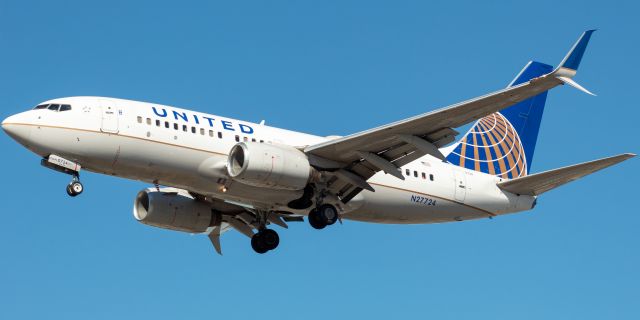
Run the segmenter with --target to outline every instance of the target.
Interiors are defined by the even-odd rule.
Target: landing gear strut
[[[72,181],[67,185],[66,190],[69,196],[73,197],[77,196],[83,192],[84,188],[82,184],[79,180],[79,175],[74,173]]]
[[[333,225],[338,219],[338,214],[337,210],[334,205],[327,204],[323,204],[314,209],[312,209],[308,215],[308,220],[311,226],[316,229],[322,229],[329,225]]]

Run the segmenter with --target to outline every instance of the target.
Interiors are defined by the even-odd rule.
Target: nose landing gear
[[[79,180],[79,175],[75,174],[77,175],[74,175],[73,180],[67,185],[66,190],[68,195],[72,197],[76,197],[77,196],[83,192],[84,188],[82,184]]]
[[[73,177],[71,182],[67,185],[66,190],[68,195],[72,197],[77,196],[83,192],[84,188],[79,178],[79,173],[81,169],[81,165],[75,162],[61,157],[53,154],[41,159],[41,165],[47,168],[60,172],[71,175]]]

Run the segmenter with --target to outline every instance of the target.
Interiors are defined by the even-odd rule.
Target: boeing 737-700
[[[34,109],[8,117],[1,126],[8,135],[40,157],[42,166],[72,175],[66,192],[74,197],[84,192],[79,173],[83,170],[147,182],[154,186],[138,192],[133,208],[134,218],[147,225],[185,232],[206,234],[217,252],[221,253],[220,236],[232,228],[250,238],[252,248],[260,254],[275,249],[281,240],[272,225],[286,228],[288,222],[307,220],[314,229],[322,229],[344,219],[387,224],[413,224],[449,222],[485,218],[533,209],[540,194],[636,155],[625,154],[538,173],[529,172],[548,90],[566,84],[591,94],[573,80],[593,30],[583,33],[557,68],[538,62],[530,61],[506,88],[437,110],[346,136],[321,137],[218,116],[159,104],[100,97],[68,97],[41,102]],[[456,143],[457,128],[475,121],[470,130]]]

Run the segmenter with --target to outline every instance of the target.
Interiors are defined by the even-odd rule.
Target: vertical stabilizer
[[[471,129],[458,143],[447,157],[448,162],[456,165],[509,179],[527,175],[530,168],[547,96],[547,91],[478,120]],[[527,64],[524,68],[508,86],[515,86],[553,71],[553,66],[533,61]]]

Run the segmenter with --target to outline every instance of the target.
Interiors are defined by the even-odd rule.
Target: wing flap
[[[565,167],[547,171],[522,177],[498,183],[498,187],[506,191],[517,194],[536,196],[565,184],[578,179],[595,172],[629,159],[636,155],[628,153],[601,159]]]

